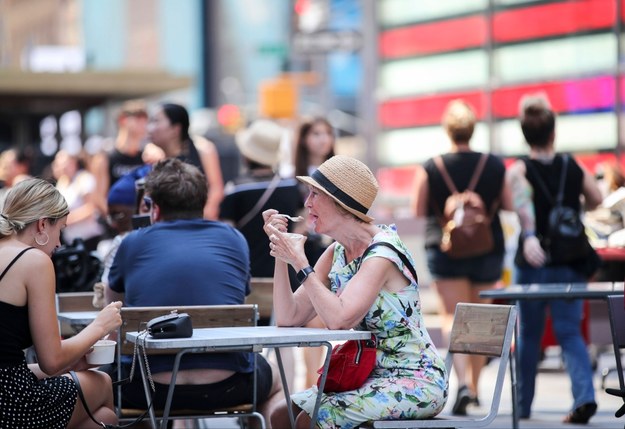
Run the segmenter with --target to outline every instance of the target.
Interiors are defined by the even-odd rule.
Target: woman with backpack
[[[593,209],[601,203],[602,195],[594,178],[583,166],[567,155],[557,155],[554,148],[555,132],[555,115],[544,97],[529,95],[521,100],[520,122],[523,134],[530,148],[529,156],[516,161],[508,170],[507,179],[514,198],[515,210],[519,216],[522,230],[515,260],[515,282],[520,284],[535,283],[566,283],[587,282],[599,265],[599,259],[588,243],[580,217],[582,195],[586,209]],[[562,349],[562,353],[570,379],[574,403],[572,409],[564,418],[563,423],[586,424],[596,411],[593,383],[593,370],[580,327],[583,311],[583,300],[522,300],[519,304],[520,328],[518,342],[518,400],[521,418],[530,418],[547,307],[549,310],[555,335]]]
[[[443,112],[442,124],[451,142],[451,147],[448,153],[430,159],[417,168],[414,197],[412,207],[421,229],[425,229],[425,244],[428,268],[432,277],[432,286],[440,298],[440,312],[443,322],[442,328],[444,340],[448,341],[457,302],[487,303],[478,296],[481,291],[493,288],[502,275],[503,260],[505,250],[503,233],[498,214],[500,208],[512,209],[511,200],[505,182],[505,166],[499,158],[471,150],[469,142],[473,134],[476,118],[473,108],[463,100],[457,99],[451,101]],[[454,365],[459,387],[452,414],[466,415],[469,404],[479,404],[478,397],[479,376],[486,361],[481,357],[456,356]]]

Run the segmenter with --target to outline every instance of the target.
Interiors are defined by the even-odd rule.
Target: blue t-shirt
[[[200,219],[159,222],[151,226],[133,231],[122,240],[109,274],[109,287],[114,291],[125,294],[125,306],[218,305],[243,304],[249,291],[249,252],[247,242],[239,231],[225,223]],[[230,369],[239,372],[250,372],[254,366],[250,353],[214,353],[203,355],[189,355],[182,360],[181,369],[200,368]],[[170,356],[154,356],[149,358],[153,373],[170,370],[174,358]]]

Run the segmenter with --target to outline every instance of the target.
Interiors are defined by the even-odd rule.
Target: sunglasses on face
[[[144,196],[143,199],[143,203],[145,207],[145,209],[149,211],[152,210],[153,205],[153,201],[150,197],[146,196]]]
[[[108,223],[112,223],[121,221],[127,217],[127,214],[123,212],[111,212],[107,217],[107,221]]]

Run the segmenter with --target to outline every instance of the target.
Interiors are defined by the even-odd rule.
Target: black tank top
[[[204,168],[201,161],[200,155],[194,143],[190,138],[184,142],[184,146],[183,150],[179,156],[175,157],[182,161],[195,166],[199,168],[202,173],[205,174]]]
[[[121,177],[138,167],[142,166],[144,163],[142,159],[142,153],[141,151],[134,155],[129,155],[122,153],[117,149],[115,149],[108,154],[110,186],[111,186]]]
[[[0,351],[0,367],[13,366],[21,363],[24,359],[24,350],[32,345],[32,338],[30,330],[28,314],[28,306],[17,306],[1,301],[0,302]],[[20,252],[8,265],[0,275],[0,287],[2,287],[1,281],[7,272],[22,255],[34,247],[28,247]]]

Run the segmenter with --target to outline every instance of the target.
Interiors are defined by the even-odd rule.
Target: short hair
[[[546,97],[539,94],[530,94],[521,98],[520,103],[520,118],[521,128],[525,139],[531,147],[546,147],[553,135],[555,128],[555,115],[550,106]]]
[[[7,236],[22,230],[31,223],[43,218],[47,218],[53,223],[59,219],[69,214],[69,210],[67,202],[60,192],[48,181],[38,178],[28,178],[18,183],[9,189],[6,195],[0,216],[0,235]]]
[[[131,116],[143,117],[148,118],[147,106],[144,100],[136,99],[134,100],[129,100],[123,103],[119,112],[118,119]]]
[[[145,183],[145,193],[149,195],[153,202],[159,206],[162,218],[166,220],[203,218],[203,208],[207,202],[208,186],[206,176],[196,167],[175,158],[169,158],[158,162],[147,176]]]
[[[468,142],[471,138],[473,134],[476,121],[476,116],[473,107],[462,99],[454,99],[449,102],[442,116],[442,125],[453,142]]]

